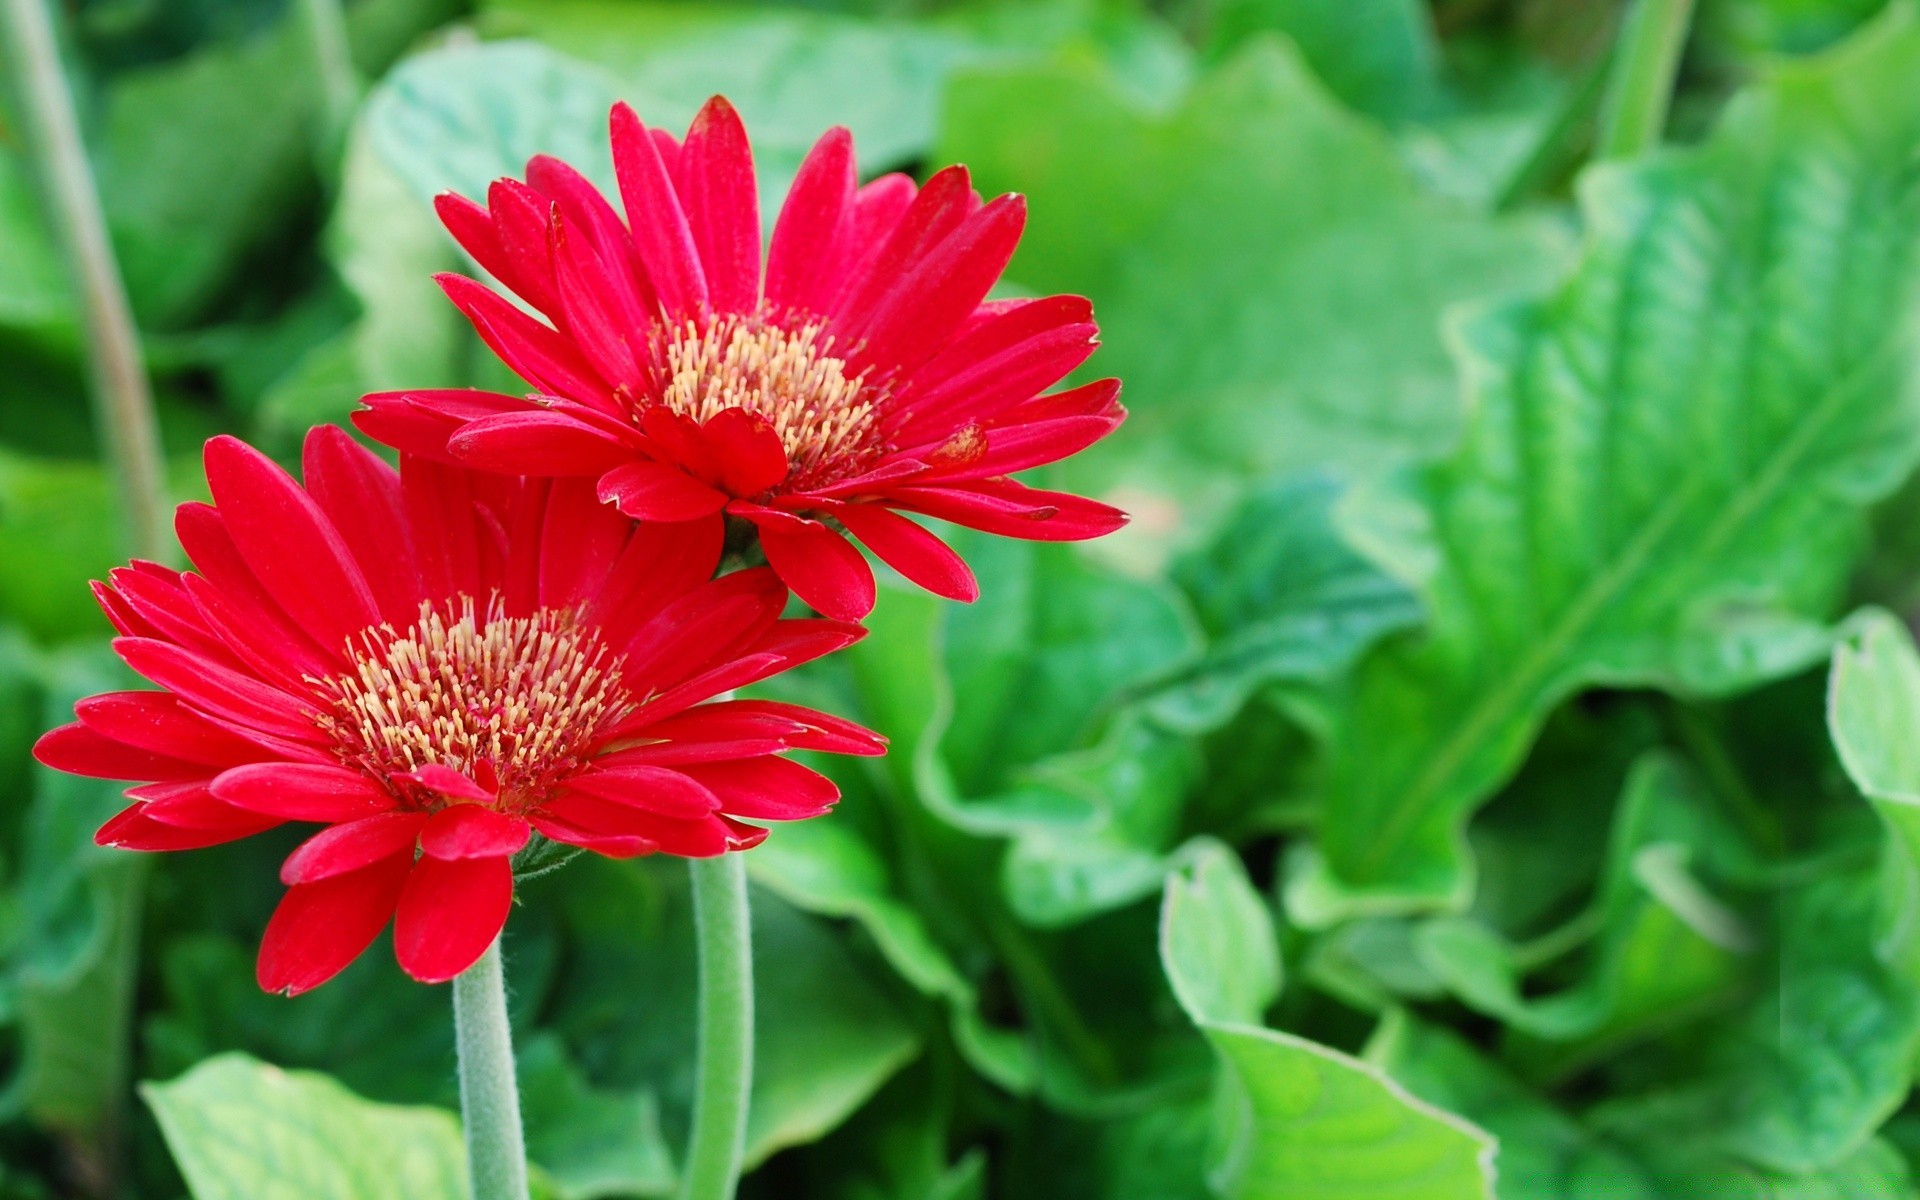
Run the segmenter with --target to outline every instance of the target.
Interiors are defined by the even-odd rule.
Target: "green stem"
[[[682,1200],[732,1200],[743,1160],[751,1083],[754,1028],[751,929],[744,861],[737,852],[713,858],[689,859],[699,962],[699,1009],[697,1081],[687,1159],[680,1195]]]
[[[529,1194],[524,1139],[499,944],[498,939],[474,965],[454,979],[452,985],[462,1111],[473,1200],[527,1200]]]
[[[38,170],[82,305],[96,419],[120,487],[129,547],[136,558],[161,559],[171,543],[159,436],[141,346],[122,277],[112,249],[94,177],[75,115],[70,89],[44,0],[4,0],[11,65],[34,147]]]
[[[1601,129],[1596,148],[1596,158],[1605,160],[1629,157],[1658,144],[1664,131],[1679,60],[1687,38],[1694,0],[1635,0],[1623,23],[1602,112]]]
[[[360,81],[352,60],[345,18],[340,0],[300,0],[300,7],[319,87],[322,109],[319,143],[323,165],[331,162],[343,145],[360,90]]]

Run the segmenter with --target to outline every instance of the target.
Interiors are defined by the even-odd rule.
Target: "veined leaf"
[[[1441,340],[1439,315],[1453,302],[1551,282],[1564,258],[1558,229],[1536,218],[1493,219],[1423,195],[1386,134],[1330,97],[1291,45],[1271,35],[1254,39],[1198,80],[1171,111],[1158,111],[1129,95],[1122,80],[1085,62],[975,73],[950,87],[937,158],[970,163],[984,189],[1028,192],[1033,215],[1010,276],[1031,289],[1086,293],[1097,302],[1105,344],[1089,368],[1124,378],[1131,417],[1126,432],[1066,464],[1070,480],[1126,484],[1144,525],[1169,504],[1188,510],[1218,501],[1223,483],[1284,470],[1370,468],[1444,450],[1459,432],[1459,392]]]
[[[383,1105],[362,1100],[324,1074],[285,1071],[240,1054],[226,1054],[206,1061],[181,1078],[141,1088],[195,1200],[463,1200],[468,1196],[466,1161],[458,1121],[444,1110]]]
[[[1362,1196],[1375,1200],[1492,1200],[1494,1141],[1479,1129],[1412,1096],[1375,1068],[1311,1041],[1262,1027],[1260,1015],[1279,990],[1280,976],[1271,918],[1232,853],[1214,846],[1189,871],[1168,878],[1160,938],[1162,962],[1184,1010],[1211,1042],[1221,1065],[1223,1089],[1216,1113],[1212,1183],[1229,1200],[1334,1200]]]
[[[1579,272],[1550,298],[1500,307],[1461,324],[1455,340],[1475,420],[1459,452],[1391,493],[1382,487],[1354,500],[1349,529],[1384,566],[1424,587],[1432,616],[1427,635],[1385,648],[1364,664],[1332,743],[1322,840],[1327,869],[1294,894],[1312,920],[1359,908],[1460,905],[1472,891],[1473,870],[1461,838],[1464,817],[1514,770],[1551,705],[1590,683],[1639,684],[1693,692],[1727,692],[1804,666],[1825,653],[1824,624],[1860,543],[1863,505],[1898,485],[1920,450],[1911,344],[1920,179],[1911,166],[1920,137],[1920,28],[1904,6],[1837,52],[1781,69],[1770,83],[1738,98],[1707,144],[1589,173],[1581,190],[1589,237]]]

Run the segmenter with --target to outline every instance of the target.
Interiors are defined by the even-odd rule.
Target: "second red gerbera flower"
[[[835,523],[911,580],[941,595],[971,601],[978,591],[965,562],[907,512],[1023,539],[1076,540],[1105,534],[1125,523],[1118,510],[1082,497],[1026,487],[1008,476],[1074,454],[1112,431],[1123,418],[1115,379],[1043,396],[1094,351],[1097,329],[1083,297],[987,302],[1024,229],[1024,199],[1010,194],[984,204],[961,166],[938,172],[922,188],[897,173],[858,187],[851,138],[843,128],[828,132],[805,160],[777,220],[763,268],[756,182],[746,135],[733,108],[718,96],[701,111],[682,144],[618,104],[612,112],[613,157],[627,221],[572,167],[543,156],[529,162],[526,181],[497,181],[484,207],[450,194],[439,200],[441,219],[479,264],[548,320],[544,323],[470,278],[443,275],[440,283],[490,347],[539,393],[525,398],[465,390],[370,395],[356,421],[366,433],[405,451],[501,472],[594,477],[599,497],[640,520],[719,523],[723,512],[753,523],[769,563],[802,598],[828,616],[856,620],[873,607],[874,577]]]

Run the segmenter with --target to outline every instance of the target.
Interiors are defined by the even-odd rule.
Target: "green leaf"
[[[556,1200],[599,1200],[604,1197],[663,1197],[672,1195],[676,1179],[671,1156],[660,1129],[657,1102],[650,1090],[617,1092],[594,1089],[582,1076],[556,1035],[546,1032],[524,1042],[517,1051],[518,1079],[525,1118],[528,1157],[544,1169]]]
[[[1488,1200],[1493,1194],[1493,1140],[1464,1121],[1418,1100],[1374,1067],[1299,1037],[1263,1028],[1256,1021],[1279,984],[1270,917],[1233,855],[1218,847],[1168,881],[1160,938],[1162,961],[1184,1010],[1210,1041],[1221,1063],[1225,1085],[1216,1118],[1213,1186],[1221,1195],[1238,1200],[1300,1200],[1360,1196],[1385,1200]]]
[[[1835,648],[1830,683],[1828,717],[1832,739],[1848,776],[1873,805],[1911,863],[1920,864],[1920,735],[1920,660],[1911,635],[1896,617],[1883,612],[1868,612],[1859,621],[1854,635]]]
[[[975,605],[946,607],[940,641],[942,663],[952,696],[965,701],[952,706],[940,735],[940,752],[963,796],[987,796],[1009,784],[1017,768],[1055,753],[1082,747],[1121,692],[1191,657],[1199,642],[1190,614],[1176,593],[1093,565],[1071,546],[1024,543],[969,534],[954,539],[982,579],[992,581]]]
[[[1570,919],[1567,927],[1598,929],[1589,963],[1577,985],[1546,995],[1527,996],[1517,949],[1486,925],[1466,917],[1436,916],[1416,927],[1415,945],[1426,966],[1467,1004],[1532,1037],[1573,1046],[1523,1048],[1543,1071],[1556,1074],[1598,1050],[1607,1053],[1698,1011],[1742,985],[1755,938],[1744,922],[1695,878],[1694,869],[1730,839],[1709,798],[1683,763],[1658,751],[1641,758],[1628,779],[1593,906]]]
[[[23,1112],[42,1126],[64,1131],[85,1147],[81,1161],[104,1169],[103,1148],[114,1145],[119,1134],[130,1056],[132,999],[137,961],[131,951],[138,933],[140,896],[148,865],[140,857],[94,845],[93,831],[124,806],[124,785],[33,768],[33,801],[23,828],[20,870],[7,899],[17,908],[6,954],[2,1008],[16,1020],[20,1045],[18,1064],[1,1103],[11,1113]],[[16,638],[6,648],[12,670],[30,669],[46,682],[40,713],[42,728],[70,719],[73,703],[83,696],[125,685],[127,675],[101,646],[88,646],[45,662],[22,662],[27,647]]]
[[[1627,1155],[1529,1089],[1452,1032],[1401,1014],[1385,1021],[1368,1046],[1367,1057],[1425,1101],[1465,1116],[1499,1139],[1495,1164],[1499,1200],[1655,1200],[1670,1193],[1655,1191],[1650,1179]]]
[[[483,198],[494,178],[522,175],[528,158],[544,152],[568,162],[611,193],[614,187],[607,133],[608,110],[617,97],[642,105],[645,99],[619,88],[605,72],[532,42],[448,45],[413,56],[397,66],[367,100],[364,115],[368,145],[409,186],[423,206],[441,191],[453,190],[472,198]]]
[[[1213,0],[1205,48],[1210,55],[1222,56],[1261,32],[1274,31],[1291,39],[1328,89],[1349,106],[1380,117],[1403,117],[1431,100],[1436,90],[1439,50],[1428,7],[1419,0]]]
[[[1576,277],[1547,299],[1499,306],[1459,326],[1456,340],[1476,419],[1460,452],[1397,488],[1355,499],[1349,529],[1384,566],[1424,587],[1431,614],[1429,634],[1385,648],[1366,662],[1334,736],[1322,844],[1327,863],[1314,920],[1357,908],[1461,905],[1474,881],[1460,833],[1465,816],[1514,771],[1549,708],[1584,685],[1606,682],[1721,694],[1801,668],[1827,651],[1823,625],[1860,545],[1863,504],[1892,490],[1912,465],[1917,446],[1909,340],[1919,193],[1910,163],[1920,132],[1920,99],[1908,84],[1920,59],[1920,29],[1903,6],[1854,43],[1816,61],[1783,66],[1769,83],[1740,97],[1707,144],[1589,173],[1581,190],[1589,243]]]
[[[1441,340],[1439,315],[1455,301],[1545,283],[1560,261],[1562,240],[1550,226],[1532,219],[1492,220],[1422,195],[1386,135],[1329,98],[1290,46],[1260,38],[1197,83],[1171,112],[1159,113],[1129,96],[1118,78],[1083,62],[963,76],[949,91],[938,159],[969,162],[983,190],[1026,191],[1033,215],[1010,274],[1029,289],[1089,294],[1098,302],[1104,345],[1089,369],[1125,379],[1131,417],[1125,432],[1069,463],[1068,478],[1094,486],[1124,481],[1129,505],[1178,528],[1182,509],[1217,502],[1223,483],[1294,468],[1367,468],[1445,449],[1458,432],[1459,391]]]
[[[1411,590],[1355,553],[1339,535],[1331,516],[1342,487],[1330,476],[1311,474],[1279,481],[1251,492],[1205,545],[1175,561],[1171,576],[1191,600],[1209,641],[1205,654],[1150,701],[1155,718],[1184,731],[1206,732],[1230,720],[1253,691],[1276,682],[1326,683],[1338,675],[1379,638],[1417,623],[1423,614]]]
[[[940,89],[949,76],[964,68],[1033,57],[1047,47],[1095,30],[1097,6],[1079,2],[1025,4],[1017,13],[961,12],[940,19],[876,21],[840,14],[658,3],[613,3],[606,0],[489,0],[483,6],[486,29],[532,35],[564,52],[601,65],[620,79],[623,91],[649,98],[640,111],[647,123],[681,131],[708,96],[724,93],[740,111],[753,136],[756,161],[764,177],[787,180],[808,148],[830,125],[846,125],[856,137],[863,173],[874,174],[923,158],[933,140]],[[1170,35],[1160,42],[1128,23],[1117,36],[1146,45],[1149,62],[1171,56]]]
[[[72,292],[57,245],[53,241],[23,157],[15,146],[0,147],[0,326],[46,331],[73,327],[75,312]]]
[[[174,326],[200,315],[234,277],[303,210],[316,186],[312,164],[321,100],[311,76],[309,45],[296,13],[290,14],[268,35],[209,48],[188,57],[125,75],[108,92],[96,153],[101,194],[130,292],[146,323]],[[347,16],[358,63],[375,74],[416,36],[456,10],[451,0],[366,0],[351,7]]]
[[[143,1084],[141,1088],[195,1200],[461,1200],[468,1196],[464,1148],[457,1120],[445,1111],[377,1104],[360,1099],[327,1076],[306,1072],[287,1072],[238,1053],[212,1058],[171,1082]]]
[[[637,864],[585,859],[556,878],[576,949],[557,984],[553,1023],[593,1082],[604,1088],[656,1088],[670,1139],[683,1133],[693,1083],[694,967],[691,914],[681,863]],[[795,910],[767,891],[753,892],[756,1011],[755,1067],[746,1160],[755,1164],[779,1149],[810,1142],[836,1127],[918,1052],[919,1038],[890,997],[878,987],[824,924]],[[645,1004],[633,1003],[635,980],[648,980]]]

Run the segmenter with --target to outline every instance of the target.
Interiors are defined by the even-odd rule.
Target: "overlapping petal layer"
[[[407,391],[370,395],[356,421],[367,434],[410,453],[502,472],[594,478],[600,498],[639,520],[719,524],[723,513],[754,523],[773,569],[809,604],[832,618],[860,619],[874,604],[872,573],[846,534],[927,590],[966,601],[978,593],[967,564],[906,512],[1030,540],[1082,540],[1112,531],[1126,520],[1116,509],[1083,497],[1029,488],[1008,476],[1080,452],[1124,419],[1114,379],[1043,395],[1091,356],[1098,338],[1089,302],[1074,296],[988,301],[1024,229],[1024,199],[1013,194],[983,203],[962,166],[938,172],[923,187],[896,173],[859,186],[850,135],[831,129],[803,162],[762,257],[757,193],[748,139],[732,106],[717,96],[700,112],[683,143],[646,126],[623,104],[611,113],[613,153],[624,216],[572,167],[543,156],[529,162],[525,179],[495,182],[484,206],[450,194],[438,203],[443,222],[473,259],[539,317],[468,277],[442,276],[441,285],[490,348],[537,391],[524,398],[469,391]]]
[[[294,994],[320,984],[350,963],[392,919],[400,965],[422,981],[447,980],[471,964],[501,930],[513,892],[511,861],[536,835],[618,857],[656,852],[701,857],[754,846],[766,833],[748,820],[790,820],[822,814],[838,796],[827,779],[779,755],[790,749],[876,755],[884,743],[861,727],[793,705],[713,698],[854,642],[862,630],[839,621],[782,619],[787,590],[765,567],[712,578],[721,554],[720,527],[709,522],[636,523],[598,500],[590,479],[533,479],[486,473],[406,455],[396,472],[335,427],[319,428],[306,441],[303,487],[265,457],[229,437],[209,442],[205,462],[214,503],[182,505],[176,523],[192,572],[137,561],[95,589],[125,661],[162,690],[113,693],[80,701],[74,722],[45,734],[35,751],[44,764],[81,775],[137,781],[131,805],[98,832],[99,842],[140,850],[182,850],[236,840],[292,820],[326,825],[285,860],[286,896],[267,929],[258,974],[264,988]]]

